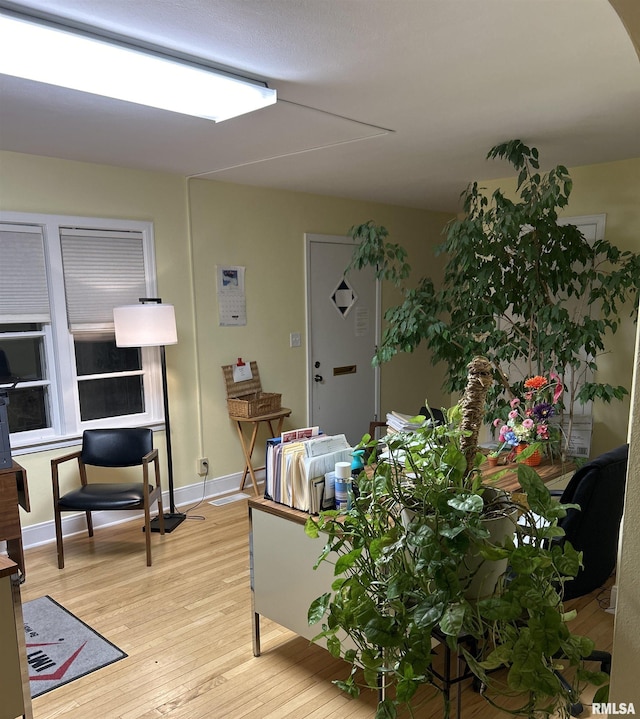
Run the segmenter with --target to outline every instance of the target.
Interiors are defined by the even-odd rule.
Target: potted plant
[[[438,252],[447,256],[443,283],[425,276],[409,284],[411,269],[405,248],[388,240],[388,231],[372,221],[352,227],[349,233],[357,243],[350,268],[374,267],[377,277],[391,282],[403,292],[403,301],[385,312],[386,328],[373,362],[386,362],[399,352],[411,352],[424,342],[430,351],[432,362],[446,364],[445,392],[458,395],[464,387],[468,359],[479,354],[486,355],[492,364],[496,381],[487,398],[487,421],[508,406],[509,401],[523,393],[522,377],[555,373],[567,391],[567,403],[559,408],[561,421],[567,412],[570,438],[574,404],[593,400],[610,401],[627,395],[627,388],[591,379],[598,369],[598,356],[604,352],[607,336],[618,331],[620,309],[624,306],[632,317],[637,317],[640,255],[621,251],[606,240],[587,241],[574,224],[558,224],[558,211],[568,206],[572,182],[566,167],[559,165],[546,173],[539,172],[538,150],[515,140],[492,147],[487,158],[508,160],[518,177],[515,201],[498,189],[489,198],[475,181],[462,193],[464,216],[451,222]]]
[[[561,711],[576,697],[561,684],[553,670],[560,664],[579,666],[575,682],[606,680],[602,675],[585,673],[580,662],[594,648],[591,640],[572,634],[561,598],[563,582],[577,573],[581,556],[569,545],[553,545],[550,540],[562,533],[556,524],[568,507],[553,501],[534,469],[519,465],[518,476],[529,505],[516,504],[510,496],[485,486],[478,468],[484,456],[477,449],[477,434],[482,420],[484,397],[491,383],[492,369],[486,358],[475,358],[471,364],[464,396],[442,426],[427,425],[415,431],[388,436],[388,454],[379,459],[373,470],[358,477],[359,494],[346,514],[329,511],[307,521],[306,534],[327,540],[317,562],[334,562],[335,582],[309,609],[309,624],[322,623],[316,640],[324,639],[330,652],[352,664],[349,676],[337,684],[353,697],[364,687],[378,688],[380,681],[387,691],[378,704],[376,719],[394,719],[403,705],[411,712],[434,692],[444,694],[444,716],[449,717],[449,704],[433,663],[432,639],[436,637],[462,656],[491,703],[515,715],[531,717],[547,716],[557,709]],[[498,518],[509,525],[508,533],[498,537],[489,525]],[[533,512],[546,520],[543,527],[536,521]],[[484,571],[497,568],[491,579]]]

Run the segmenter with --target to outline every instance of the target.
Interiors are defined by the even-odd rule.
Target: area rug
[[[27,660],[29,670],[30,688],[32,699],[126,657],[125,653],[63,607],[48,595],[23,604],[23,614]]]

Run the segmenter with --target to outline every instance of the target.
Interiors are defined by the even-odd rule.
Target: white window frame
[[[76,441],[85,429],[131,426],[162,426],[164,422],[160,358],[159,348],[149,347],[141,348],[141,356],[145,412],[88,421],[81,421],[73,334],[68,329],[60,236],[61,227],[77,227],[101,231],[135,231],[142,235],[145,274],[146,296],[155,297],[157,293],[156,280],[153,223],[144,221],[0,211],[0,222],[39,227],[43,235],[51,318],[51,324],[43,325],[46,374],[50,389],[51,428],[11,434],[12,454],[20,454],[70,445]]]

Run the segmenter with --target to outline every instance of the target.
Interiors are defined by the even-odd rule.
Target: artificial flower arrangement
[[[525,391],[523,401],[517,397],[512,398],[509,403],[510,409],[506,422],[503,418],[495,418],[492,425],[499,431],[498,440],[501,444],[498,454],[505,448],[510,447],[512,452],[520,445],[529,445],[541,443],[546,443],[555,438],[557,428],[551,427],[549,421],[556,411],[556,406],[563,392],[563,386],[558,375],[552,373],[549,380],[545,377],[538,375],[529,378],[524,381],[523,386]]]

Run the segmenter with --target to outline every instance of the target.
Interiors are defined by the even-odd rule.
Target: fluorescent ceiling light
[[[65,28],[20,17],[0,14],[0,73],[176,112],[210,119],[218,122],[276,103],[276,91],[268,88],[265,84],[232,75],[215,69],[160,55]]]

